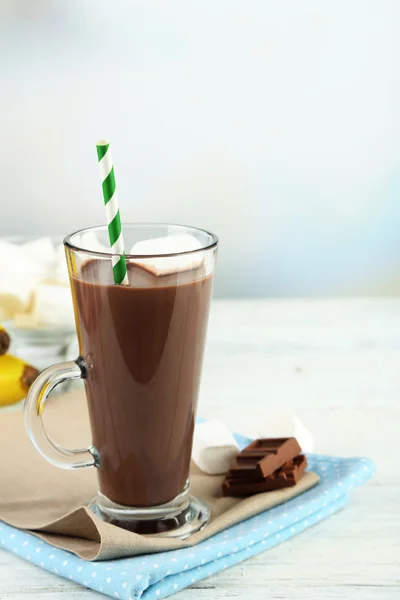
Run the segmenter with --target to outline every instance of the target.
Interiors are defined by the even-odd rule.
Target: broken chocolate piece
[[[301,449],[296,439],[292,438],[282,438],[260,439],[256,440],[241,451],[232,464],[228,477],[250,480],[255,480],[266,477],[300,454]]]
[[[294,486],[301,478],[307,465],[307,460],[304,455],[300,455],[287,462],[280,468],[263,479],[255,480],[232,478],[228,475],[222,485],[222,492],[223,496],[240,497],[250,496],[258,493],[267,492]]]

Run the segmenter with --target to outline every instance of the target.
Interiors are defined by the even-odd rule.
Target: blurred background
[[[0,234],[63,235],[80,228],[105,222],[95,147],[98,138],[111,139],[121,210],[124,221],[166,221],[206,227],[219,235],[221,242],[216,289],[218,297],[392,295],[400,293],[400,243],[399,50],[400,2],[392,0],[165,0],[0,0],[0,123],[1,205]]]

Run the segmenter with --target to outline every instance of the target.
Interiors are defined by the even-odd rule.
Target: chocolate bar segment
[[[307,458],[303,455],[299,455],[292,460],[287,462],[280,468],[263,479],[255,480],[242,479],[227,477],[222,485],[222,492],[223,496],[240,497],[245,497],[264,492],[272,491],[294,486],[301,478],[307,465]]]
[[[273,438],[269,439],[257,439],[248,446],[237,456],[232,465],[228,477],[233,478],[252,480],[256,480],[268,476],[298,455],[301,451],[299,444],[295,438]]]

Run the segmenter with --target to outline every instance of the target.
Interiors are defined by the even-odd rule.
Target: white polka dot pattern
[[[227,568],[286,540],[343,508],[349,501],[349,491],[356,485],[360,485],[370,478],[375,470],[373,462],[367,459],[326,457],[321,455],[308,455],[309,468],[321,477],[321,484],[282,505],[271,509],[234,526],[191,548],[162,553],[148,557],[141,556],[102,562],[87,562],[65,551],[57,549],[31,535],[8,526],[0,522],[0,545],[43,568],[114,598],[125,600],[138,600],[144,597],[148,600],[160,600],[210,575]]]

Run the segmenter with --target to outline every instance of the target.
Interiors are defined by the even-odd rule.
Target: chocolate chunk
[[[255,480],[266,477],[284,465],[286,462],[291,460],[301,452],[301,448],[295,438],[273,438],[269,439],[258,439],[253,442],[243,450],[236,458],[232,464],[228,477],[249,480]]]
[[[276,490],[294,486],[301,478],[307,465],[307,460],[304,455],[300,455],[287,462],[273,473],[263,479],[255,480],[232,478],[228,476],[222,484],[222,492],[223,496],[240,497],[250,496],[254,494]]]

